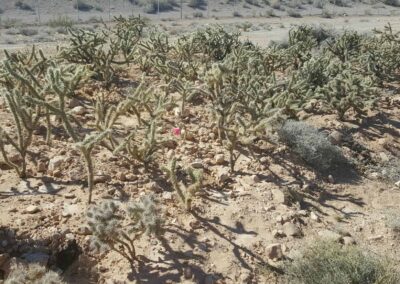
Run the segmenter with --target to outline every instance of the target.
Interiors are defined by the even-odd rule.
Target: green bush
[[[346,159],[342,154],[339,148],[330,143],[325,135],[321,133],[315,128],[307,123],[289,120],[278,130],[278,134],[281,140],[285,143],[306,162],[311,166],[322,171],[330,170],[346,163]]]
[[[301,256],[295,258],[293,262],[286,264],[286,271],[288,283],[299,284],[342,284],[346,283],[361,284],[393,284],[400,283],[400,273],[394,264],[371,253],[365,251],[355,246],[349,246],[343,247],[337,243],[320,241],[304,249]]]

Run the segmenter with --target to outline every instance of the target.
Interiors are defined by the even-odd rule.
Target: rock
[[[225,158],[223,154],[219,154],[215,155],[215,162],[217,165],[221,165],[225,163]]]
[[[200,169],[204,167],[202,161],[193,161],[195,162],[191,163],[191,167],[195,169]]]
[[[383,235],[375,235],[377,236],[372,236],[367,239],[370,241],[374,241],[383,239]]]
[[[173,194],[170,192],[163,192],[162,195],[162,199],[168,201],[172,201],[173,199]]]
[[[77,106],[71,109],[71,113],[77,115],[84,115],[86,113],[86,109],[82,106]]]
[[[318,236],[319,236],[324,239],[335,241],[337,242],[341,240],[342,236],[340,234],[330,230],[325,229],[327,230],[318,231]]]
[[[312,212],[310,214],[310,219],[317,222],[320,222],[320,218],[316,213]]]
[[[370,179],[375,180],[379,179],[380,175],[378,172],[373,172],[369,174],[368,177]]]
[[[47,168],[46,162],[42,160],[39,160],[37,166],[37,171],[41,173],[46,172]]]
[[[272,231],[272,234],[274,238],[281,238],[286,236],[284,232],[281,230],[276,230],[276,229]]]
[[[73,215],[71,213],[67,211],[63,211],[62,213],[62,217],[67,218],[71,217]]]
[[[349,236],[346,236],[342,238],[342,243],[345,245],[352,245],[356,244],[356,241],[354,240],[355,239]]]
[[[287,204],[287,199],[283,191],[279,189],[273,188],[272,187],[271,191],[274,201],[281,204]]]
[[[390,160],[386,153],[382,152],[381,153],[380,151],[379,156],[382,162],[386,163],[390,161]]]
[[[246,176],[241,179],[240,182],[243,186],[253,186],[255,184],[260,182],[260,178],[256,175],[252,175],[250,176]]]
[[[156,193],[160,193],[164,191],[163,190],[161,186],[157,183],[156,182],[152,182],[148,184],[148,188],[152,191]]]
[[[400,180],[396,182],[395,185],[396,187],[400,188]]]
[[[332,175],[329,175],[328,178],[328,182],[334,184],[335,182],[335,180]]]
[[[290,222],[288,222],[283,225],[283,232],[286,234],[284,235],[296,237],[301,237],[302,235],[301,229],[296,225]]]
[[[272,260],[279,260],[283,258],[283,255],[282,248],[281,244],[277,243],[269,245],[265,249],[267,257]]]
[[[0,254],[0,267],[2,267],[4,263],[8,261],[10,257],[8,253],[4,253]]]
[[[215,284],[214,276],[212,275],[207,275],[204,280],[204,284]]]
[[[340,132],[335,130],[334,132],[333,130],[333,132],[329,134],[328,138],[331,143],[335,145],[337,145],[341,144],[341,143],[343,139],[343,134]]]
[[[55,171],[59,169],[64,162],[65,161],[65,157],[63,156],[56,156],[52,158],[51,158],[48,165],[48,170],[49,174],[53,174],[54,172]]]
[[[116,175],[116,178],[121,181],[127,181],[127,179],[126,174],[122,172],[118,172]]]
[[[41,252],[34,252],[30,253],[26,253],[21,256],[23,259],[30,263],[36,263],[46,266],[50,257],[48,254]]]
[[[308,215],[308,211],[304,210],[300,210],[295,214],[298,216],[307,217]]]
[[[96,175],[94,178],[94,183],[105,183],[110,181],[111,180],[111,176],[106,174],[99,174],[101,175]]]
[[[34,205],[29,205],[31,206],[26,207],[24,211],[26,213],[30,214],[34,214],[40,212],[40,208],[39,207]]]
[[[191,268],[192,267],[185,267],[184,270],[184,275],[185,279],[191,279],[193,276],[193,272]]]
[[[82,235],[91,235],[92,233],[88,227],[86,226],[80,226],[76,232],[77,234]]]
[[[67,193],[63,196],[68,199],[72,199],[76,197],[77,196],[73,193]]]
[[[223,168],[219,168],[221,169],[218,169],[217,175],[217,179],[218,183],[222,184],[223,183],[227,181],[230,177],[230,175],[228,169]]]

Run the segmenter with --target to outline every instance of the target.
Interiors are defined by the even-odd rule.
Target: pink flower
[[[181,134],[181,129],[179,128],[173,128],[172,130],[172,134],[176,136],[180,136]]]

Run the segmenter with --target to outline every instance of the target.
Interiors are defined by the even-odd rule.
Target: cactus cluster
[[[60,284],[67,283],[62,280],[60,275],[53,271],[49,270],[45,267],[38,264],[17,264],[13,266],[12,265],[10,273],[4,283],[7,284]]]
[[[133,266],[134,262],[139,261],[135,246],[135,242],[139,240],[144,234],[158,236],[162,233],[162,221],[156,201],[152,195],[145,195],[136,202],[132,202],[124,205],[113,201],[104,202],[98,205],[94,205],[87,211],[87,224],[93,236],[91,244],[94,250],[103,252],[111,250],[116,252],[125,258]]]

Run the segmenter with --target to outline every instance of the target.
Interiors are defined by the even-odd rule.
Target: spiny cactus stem
[[[90,149],[89,151],[85,149],[82,146],[81,151],[83,156],[86,164],[87,178],[89,194],[88,199],[88,204],[91,204],[92,200],[92,193],[94,185],[94,177],[93,170],[94,172],[93,162],[91,157],[91,153]]]

